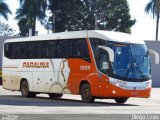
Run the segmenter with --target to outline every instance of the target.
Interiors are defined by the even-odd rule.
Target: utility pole
[[[97,15],[97,11],[95,11],[95,30],[98,30],[98,26]]]
[[[56,15],[54,14],[56,14],[54,10],[52,17],[53,17],[52,23],[53,21],[52,25],[53,29],[52,27],[52,32],[55,33],[55,21],[56,17],[55,19]]]
[[[32,36],[32,28],[30,28],[29,31],[29,36]]]

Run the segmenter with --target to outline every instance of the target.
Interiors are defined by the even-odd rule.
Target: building
[[[155,55],[150,55],[151,57],[151,67],[152,71],[151,72],[153,82],[152,80],[152,86],[156,87],[160,87],[160,75],[159,77],[160,71],[160,64],[158,64],[158,65],[154,63],[154,59],[155,61],[154,56]],[[160,55],[160,41],[145,41],[148,48],[149,49],[155,50],[157,53],[158,51],[159,57]]]

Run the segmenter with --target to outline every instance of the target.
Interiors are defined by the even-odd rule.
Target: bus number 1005
[[[85,70],[86,71],[90,70],[90,66],[80,66],[80,70]]]

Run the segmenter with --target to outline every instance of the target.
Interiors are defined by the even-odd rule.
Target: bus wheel
[[[96,97],[93,97],[91,93],[90,86],[87,82],[86,84],[84,84],[81,88],[81,97],[83,101],[87,103],[91,103],[94,102],[95,98]]]
[[[29,97],[36,97],[36,93],[32,92],[29,92]]]
[[[64,95],[63,94],[51,93],[48,94],[50,98],[54,99],[55,98],[60,98]]]
[[[25,97],[35,97],[36,95],[36,93],[30,92],[29,91],[29,86],[27,81],[25,80],[23,81],[22,81],[20,89],[21,91],[22,96]]]
[[[122,104],[126,102],[128,99],[129,98],[124,97],[121,97],[113,99],[118,103],[122,103]]]

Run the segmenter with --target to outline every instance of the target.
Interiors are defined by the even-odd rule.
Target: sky
[[[153,19],[153,18],[152,14],[147,14],[144,12],[145,6],[150,0],[127,0],[129,4],[131,18],[134,19],[136,19],[136,23],[135,24],[131,29],[132,35],[142,38],[144,40],[155,40],[156,23],[156,19]],[[9,15],[9,19],[8,21],[4,20],[1,16],[0,21],[7,24],[8,24],[15,30],[18,32],[19,30],[17,24],[18,21],[17,21],[14,19],[16,10],[19,6],[19,0],[4,0],[9,6],[13,14],[11,15]],[[47,34],[47,30],[45,30],[43,26],[38,22],[37,21],[36,30],[37,30],[39,35],[42,35]],[[160,39],[160,30],[159,31],[159,41]],[[160,26],[158,27],[160,28]]]

